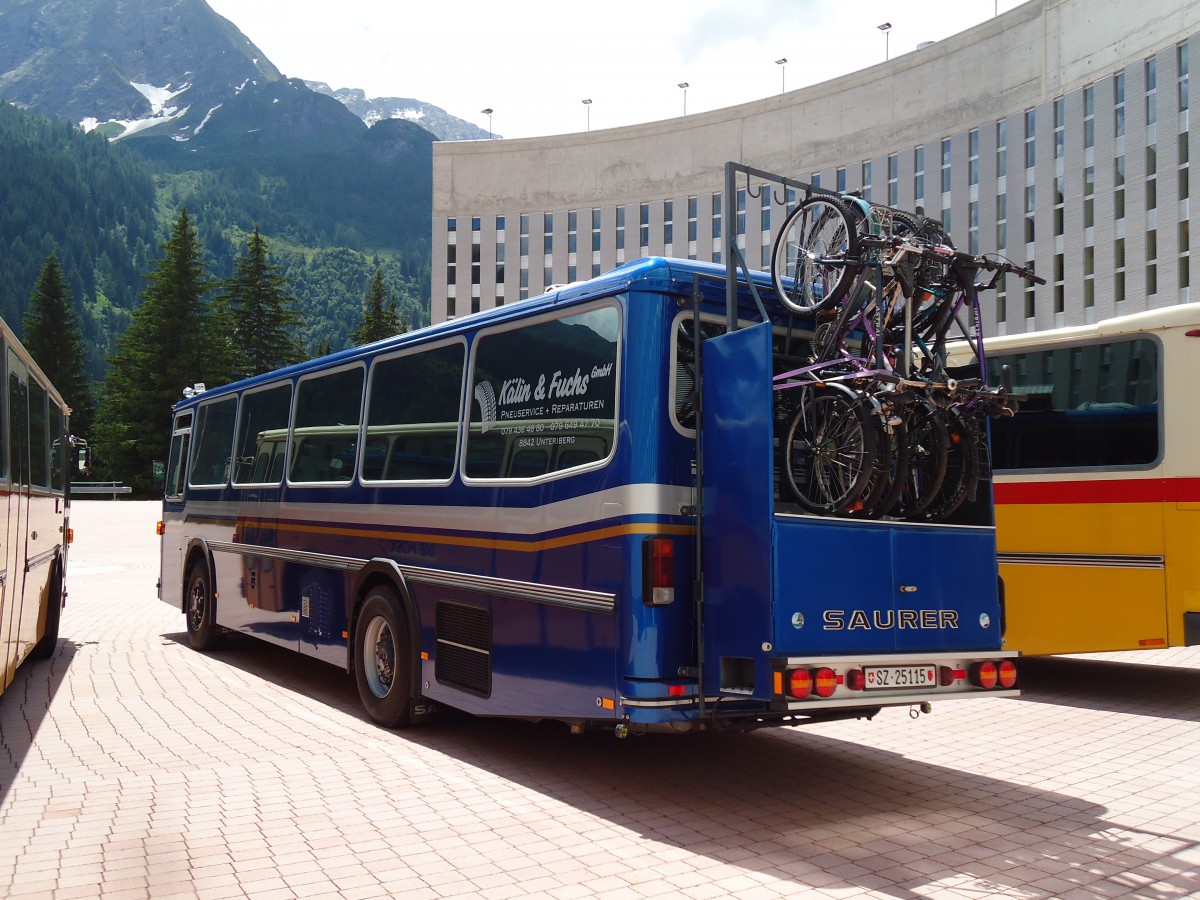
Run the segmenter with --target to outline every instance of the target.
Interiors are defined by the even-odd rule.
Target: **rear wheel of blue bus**
[[[363,605],[355,633],[355,676],[361,701],[370,719],[377,724],[390,728],[402,727],[410,722],[411,678],[411,648],[409,628],[394,592],[385,587],[379,586],[371,589]]]

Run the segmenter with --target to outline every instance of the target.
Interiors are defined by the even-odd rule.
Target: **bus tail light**
[[[1017,679],[1017,667],[1013,661],[1007,659],[1001,661],[997,667],[997,674],[999,685],[1004,688],[1011,688],[1015,686]]]
[[[653,537],[646,540],[643,546],[643,603],[649,606],[662,606],[671,604],[675,598],[675,565],[674,542],[668,537]]]
[[[163,536],[165,532],[165,528],[163,520],[158,520],[156,528],[156,535]]]
[[[845,677],[845,685],[849,690],[860,691],[865,689],[865,672],[861,669],[856,668],[848,671]]]
[[[812,692],[813,686],[812,675],[808,669],[795,669],[788,672],[787,686],[788,694],[795,699],[800,700],[808,699]]]
[[[998,672],[996,663],[988,661],[972,664],[970,671],[970,680],[976,686],[985,689],[992,689],[998,684]]]
[[[827,698],[833,695],[837,687],[838,680],[835,672],[831,668],[825,667],[814,669],[812,674],[815,694],[821,698]]]

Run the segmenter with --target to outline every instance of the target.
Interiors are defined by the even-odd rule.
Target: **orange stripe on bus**
[[[465,547],[533,552],[555,549],[616,537],[644,534],[661,534],[694,535],[695,526],[645,523],[609,527],[543,540],[524,541],[487,538],[471,538],[452,535],[435,535],[423,532],[401,532],[319,525],[281,524],[273,526],[268,522],[241,520],[240,525],[252,524],[262,527],[273,527],[279,532],[298,534],[318,534],[330,536],[414,542]]]

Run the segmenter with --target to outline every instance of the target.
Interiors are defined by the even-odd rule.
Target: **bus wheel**
[[[358,692],[365,710],[372,721],[384,727],[395,728],[408,724],[410,716],[411,684],[411,667],[409,630],[395,595],[386,587],[374,587],[369,593],[360,613],[355,635],[355,672]]]
[[[215,648],[218,642],[219,634],[215,619],[215,603],[208,568],[202,561],[196,561],[190,568],[187,581],[186,594],[186,626],[189,642],[193,649],[203,651]]]
[[[37,660],[49,659],[56,652],[61,617],[62,601],[62,579],[61,572],[56,566],[49,585],[46,609],[45,626],[43,636],[34,647],[30,654],[31,658]]]

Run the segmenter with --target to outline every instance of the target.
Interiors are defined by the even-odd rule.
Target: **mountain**
[[[47,251],[58,251],[102,362],[145,285],[142,278],[179,209],[187,207],[209,256],[212,277],[225,278],[256,224],[293,282],[309,349],[326,342],[338,349],[360,315],[361,299],[376,267],[381,269],[407,320],[427,319],[433,134],[416,123],[383,116],[371,126],[336,99],[283,75],[248,38],[201,0],[0,0],[0,100],[10,104],[8,146],[21,148],[22,168],[10,171],[7,153],[0,193],[0,250],[9,272],[0,301],[6,320],[16,328]],[[139,206],[137,239],[107,242],[99,253],[72,231],[81,227],[122,238],[127,234],[119,204],[98,205],[86,219],[62,214],[62,197],[88,197],[88,166],[102,137],[112,152],[111,171],[136,173],[130,189],[152,188],[149,207]],[[44,178],[35,161],[40,151],[69,179]],[[25,117],[36,114],[71,123],[74,137]],[[156,233],[144,234],[142,210],[149,208]]]
[[[453,116],[439,107],[416,99],[388,97],[368,99],[364,91],[360,89],[342,88],[334,90],[327,83],[316,81],[305,81],[305,85],[312,90],[335,98],[368,125],[387,119],[402,119],[414,122],[432,133],[440,140],[450,141],[463,140],[481,140],[499,136],[490,134],[485,130],[471,123]]]

